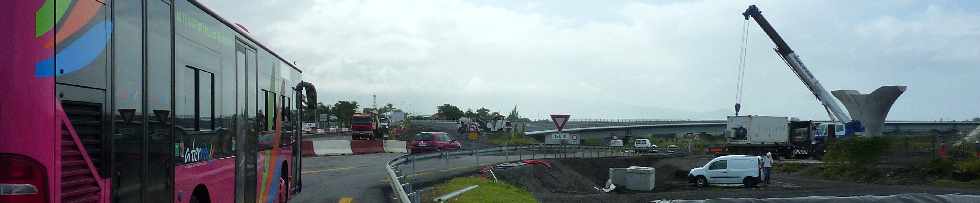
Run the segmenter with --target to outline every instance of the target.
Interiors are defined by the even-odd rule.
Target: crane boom
[[[760,10],[754,5],[750,5],[748,9],[742,14],[746,20],[753,18],[768,36],[776,45],[775,50],[784,61],[827,110],[831,115],[831,119],[846,124],[852,122],[851,116],[844,110],[845,108],[834,99],[830,92],[828,92],[806,67],[798,56],[789,46],[762,15]]]

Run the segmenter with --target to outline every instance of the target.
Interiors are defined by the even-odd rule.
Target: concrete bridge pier
[[[865,130],[864,135],[873,136],[878,136],[882,134],[882,130],[884,126],[884,122],[891,107],[900,95],[906,91],[907,86],[883,86],[868,94],[862,94],[855,90],[836,90],[831,93],[838,98],[848,111],[852,119],[860,121],[864,126]]]

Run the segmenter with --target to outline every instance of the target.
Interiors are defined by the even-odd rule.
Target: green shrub
[[[975,175],[980,176],[980,159],[970,159],[972,160],[967,160],[959,162],[956,164],[957,169],[962,173],[966,173]]]
[[[881,173],[874,167],[880,162],[881,156],[887,152],[890,147],[890,140],[880,137],[853,137],[846,139],[840,140],[830,145],[824,159],[827,164],[823,169],[822,175],[829,178],[838,179],[846,179],[855,180],[861,182],[871,182],[876,180],[881,177]]]
[[[890,140],[880,137],[853,137],[843,140],[839,140],[835,143],[831,144],[824,158],[825,161],[830,162],[847,167],[867,167],[875,165],[880,162],[880,157],[890,148]]]
[[[487,141],[491,144],[500,145],[522,145],[535,144],[539,142],[533,138],[525,136],[520,135],[520,134],[512,136],[511,134],[507,133],[498,133],[496,134],[492,134],[488,135],[489,137]]]
[[[953,161],[944,159],[934,159],[929,162],[924,168],[925,172],[930,175],[933,175],[943,177],[949,176],[955,169],[955,164]]]
[[[604,144],[602,139],[600,138],[589,138],[581,140],[581,145],[588,146],[603,146]]]

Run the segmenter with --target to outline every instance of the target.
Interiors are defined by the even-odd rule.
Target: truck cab
[[[374,139],[374,132],[377,128],[376,124],[378,123],[374,121],[373,116],[369,114],[354,114],[351,119],[351,130],[353,133],[352,139]]]

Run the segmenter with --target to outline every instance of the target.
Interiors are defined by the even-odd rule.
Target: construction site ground
[[[685,156],[679,157],[646,156],[642,157],[548,159],[550,167],[543,165],[528,165],[506,169],[495,170],[497,178],[528,190],[541,202],[647,202],[655,200],[694,200],[724,198],[762,198],[787,197],[885,195],[916,193],[941,194],[969,194],[980,195],[980,190],[970,189],[948,188],[925,185],[887,185],[834,181],[793,173],[774,173],[771,184],[753,188],[746,188],[734,186],[717,186],[698,188],[687,182],[686,174],[689,169],[703,165],[713,157],[707,156]],[[654,191],[648,192],[630,191],[619,189],[609,193],[599,192],[596,187],[602,188],[607,179],[609,168],[623,168],[631,166],[648,166],[656,168],[656,187]]]

